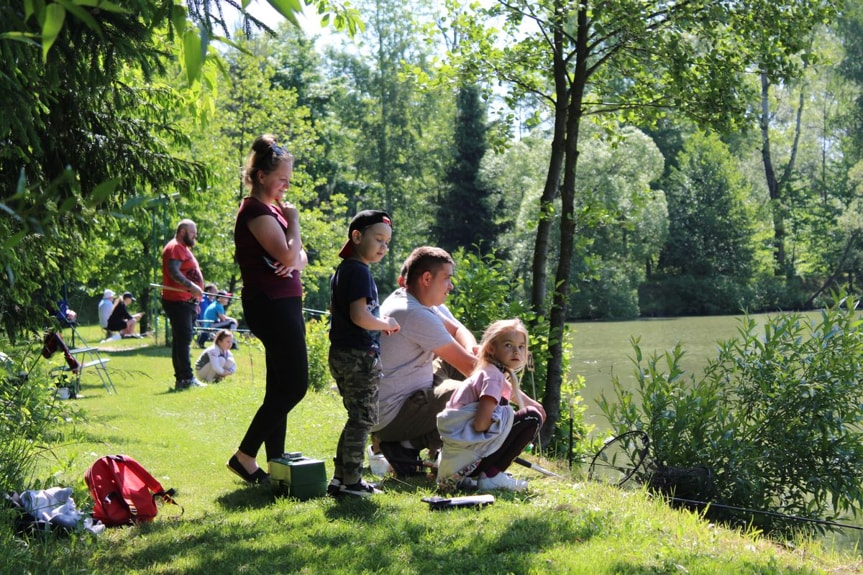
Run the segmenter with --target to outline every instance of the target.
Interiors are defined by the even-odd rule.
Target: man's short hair
[[[405,261],[402,269],[405,280],[405,285],[410,286],[420,278],[424,273],[428,271],[435,275],[440,268],[446,264],[454,265],[454,261],[448,252],[440,248],[428,246],[423,246],[414,249]]]
[[[194,221],[190,219],[186,218],[181,220],[178,224],[176,231],[176,235],[179,235],[180,231],[181,231],[190,227],[197,227]]]

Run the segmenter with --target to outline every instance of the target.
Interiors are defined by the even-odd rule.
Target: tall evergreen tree
[[[460,88],[457,98],[457,109],[454,131],[454,155],[445,175],[446,187],[438,197],[436,216],[432,230],[439,246],[451,252],[460,247],[468,249],[475,245],[484,253],[491,251],[499,228],[495,221],[496,207],[490,188],[481,181],[480,166],[487,149],[486,136],[487,129],[485,108],[481,101],[478,87],[474,85],[465,85]]]
[[[699,132],[688,137],[678,158],[679,167],[673,168],[667,182],[669,234],[659,260],[659,273],[668,275],[670,280],[660,285],[667,296],[673,293],[674,311],[679,314],[706,314],[735,313],[746,299],[745,288],[753,283],[755,234],[754,207],[751,202],[752,191],[727,147],[716,134]]]

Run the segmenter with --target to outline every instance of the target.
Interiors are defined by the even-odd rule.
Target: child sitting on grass
[[[444,492],[466,487],[466,478],[475,477],[479,491],[500,490],[518,491],[527,488],[527,481],[516,479],[504,472],[538,432],[546,416],[541,404],[529,397],[520,389],[516,372],[525,365],[528,355],[528,333],[522,322],[517,319],[495,321],[486,330],[480,344],[476,369],[452,395],[446,407],[437,417],[438,430],[443,441],[437,478],[438,488]],[[518,410],[513,410],[512,403],[518,405]]]
[[[228,329],[222,329],[216,333],[215,341],[201,353],[195,364],[196,375],[199,381],[218,382],[236,372],[236,363],[231,352],[233,344],[233,333]]]

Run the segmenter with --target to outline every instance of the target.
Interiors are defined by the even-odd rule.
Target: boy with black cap
[[[380,377],[379,345],[380,331],[388,335],[399,331],[399,325],[393,318],[379,317],[379,306],[377,289],[368,264],[380,262],[387,252],[392,233],[391,220],[386,212],[375,210],[364,210],[355,215],[349,226],[348,239],[339,254],[343,259],[331,279],[331,314],[329,366],[349,415],[339,439],[334,464],[334,475],[327,492],[332,496],[347,495],[365,497],[381,492],[361,478],[366,441],[370,431],[377,420],[377,400]]]

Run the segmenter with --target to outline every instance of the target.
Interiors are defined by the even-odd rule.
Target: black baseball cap
[[[378,210],[363,210],[355,215],[349,226],[348,233],[348,239],[339,253],[339,257],[348,258],[354,254],[354,245],[351,239],[352,232],[356,230],[362,231],[369,227],[378,223],[385,223],[392,228],[392,220],[386,212]]]

